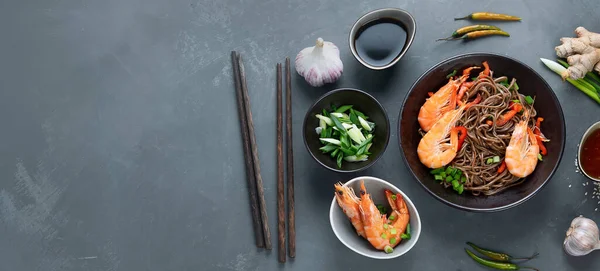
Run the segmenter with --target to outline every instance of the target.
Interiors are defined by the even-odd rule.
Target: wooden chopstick
[[[242,90],[241,88],[239,63],[237,60],[237,56],[235,51],[231,51],[231,56],[236,94],[240,124],[240,128],[242,136],[243,144],[244,157],[250,202],[253,226],[255,237],[256,246],[260,248],[265,246],[262,228],[257,196],[257,190],[252,159],[248,129],[248,125],[244,106]]]
[[[279,62],[276,66],[277,83],[276,88],[277,93],[276,94],[277,100],[276,104],[277,109],[276,118],[276,139],[277,143],[276,147],[277,159],[277,202],[278,224],[278,256],[279,262],[286,263],[285,232],[285,222],[284,179],[283,152],[283,129],[282,106],[282,66]]]
[[[292,109],[291,86],[291,80],[290,61],[289,57],[286,57],[285,67],[286,75],[286,134],[287,158],[286,156],[287,164],[287,189],[288,211],[288,243],[289,255],[291,258],[295,258],[296,252],[295,216],[294,189],[294,177],[293,154],[292,125]]]
[[[245,112],[248,125],[248,129],[251,148],[253,168],[254,168],[254,174],[256,182],[261,220],[265,244],[265,248],[270,250],[272,247],[270,230],[268,224],[268,220],[264,195],[263,181],[262,180],[259,160],[256,140],[253,123],[247,86],[245,70],[242,58],[238,53],[237,55],[240,74],[241,87]]]

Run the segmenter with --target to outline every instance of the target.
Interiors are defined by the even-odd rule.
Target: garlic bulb
[[[340,58],[338,49],[332,42],[325,42],[322,38],[318,38],[315,46],[305,48],[299,52],[295,60],[295,66],[296,70],[311,86],[316,87],[322,86],[326,83],[332,83],[338,80],[343,71],[343,64]]]
[[[593,251],[593,250],[600,249],[599,230],[597,224],[593,220],[579,216],[573,220],[570,227],[567,232],[563,245],[565,252],[573,256],[581,256],[586,255]]]

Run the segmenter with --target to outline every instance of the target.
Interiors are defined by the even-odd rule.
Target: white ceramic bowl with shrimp
[[[380,204],[391,210],[384,192],[385,189],[392,191],[395,194],[401,194],[408,208],[410,216],[409,222],[411,231],[411,238],[407,240],[403,240],[395,247],[391,253],[387,253],[381,250],[376,249],[365,239],[357,234],[355,229],[350,221],[339,206],[334,195],[330,208],[330,223],[333,231],[337,238],[347,247],[357,253],[370,258],[379,259],[390,259],[398,257],[408,252],[418,241],[421,231],[421,221],[418,212],[416,208],[408,196],[395,186],[381,179],[367,176],[355,178],[347,182],[343,186],[352,187],[357,194],[360,190],[360,181],[363,180],[368,194],[370,194],[375,204]]]

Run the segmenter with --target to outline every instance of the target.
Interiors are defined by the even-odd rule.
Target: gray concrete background
[[[542,256],[529,264],[544,270],[600,270],[598,254],[580,258],[566,257],[560,246],[571,219],[580,213],[600,222],[597,199],[592,199],[592,184],[577,172],[574,164],[578,140],[588,126],[598,120],[598,105],[541,65],[539,57],[553,58],[560,36],[570,36],[578,25],[600,32],[598,1],[410,1],[340,0],[336,1],[116,0],[99,1],[73,0],[1,1],[0,6],[0,124],[0,270],[400,270],[481,270],[461,250],[468,240],[523,256],[538,250]],[[552,85],[563,107],[567,123],[567,144],[561,165],[551,182],[537,196],[515,209],[493,214],[474,214],[453,209],[433,199],[413,179],[403,163],[397,143],[397,131],[392,132],[389,147],[377,164],[362,173],[345,175],[327,171],[311,159],[303,145],[300,130],[305,111],[318,96],[337,87],[356,87],[372,93],[387,108],[394,129],[403,98],[416,78],[434,64],[452,55],[478,51],[492,52],[513,56],[533,67]],[[230,50],[239,50],[245,58],[271,227],[275,234],[275,64],[313,44],[318,36],[339,45],[345,69],[340,82],[319,89],[311,88],[298,75],[293,75],[294,142],[296,165],[297,258],[283,265],[277,263],[276,252],[265,252],[254,247],[229,55]],[[332,183],[361,175],[370,175],[389,180],[407,193],[419,209],[423,225],[422,237],[412,251],[400,258],[387,261],[369,260],[346,249],[334,236],[328,223],[328,209],[332,196]],[[353,22],[363,13],[382,7],[404,7],[416,17],[418,28],[414,45],[394,69],[375,73],[360,66],[348,51],[347,34]],[[524,17],[523,22],[498,24],[513,35],[509,38],[490,38],[473,42],[434,42],[467,22],[454,22],[451,18],[479,10],[510,13]]]

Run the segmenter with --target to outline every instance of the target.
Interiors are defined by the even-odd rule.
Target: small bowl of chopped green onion
[[[390,129],[389,119],[383,106],[371,95],[363,91],[355,89],[344,88],[334,90],[320,97],[310,108],[306,114],[303,125],[303,131],[304,143],[312,157],[321,165],[331,170],[339,172],[354,172],[366,169],[375,163],[383,153],[389,141]]]

